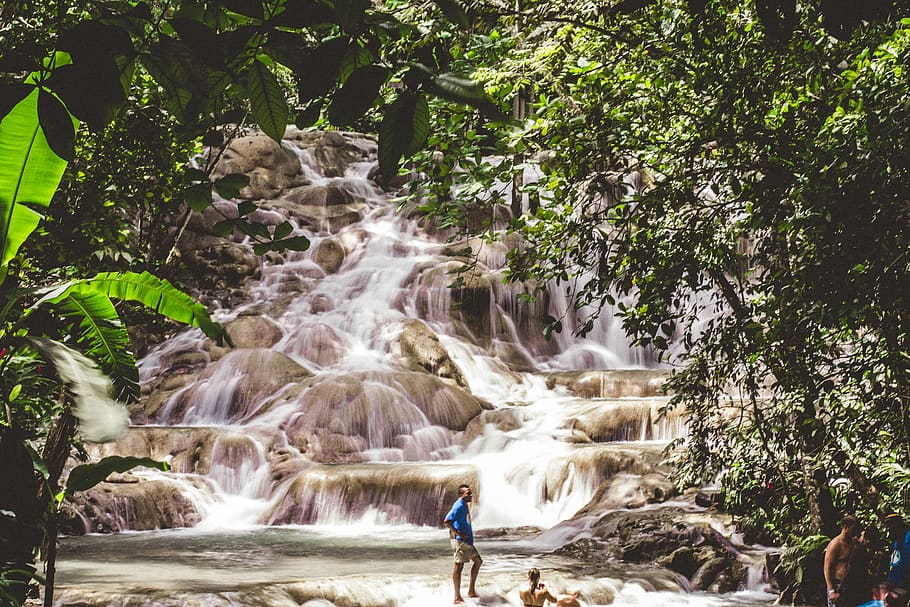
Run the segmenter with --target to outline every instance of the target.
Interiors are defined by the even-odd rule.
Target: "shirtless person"
[[[852,607],[841,600],[846,589],[842,587],[842,583],[847,574],[850,564],[850,559],[860,532],[859,521],[853,516],[845,515],[841,523],[841,533],[831,540],[826,548],[824,562],[824,575],[827,588],[828,607]]]
[[[529,587],[519,591],[519,595],[522,601],[524,607],[543,607],[545,601],[555,603],[557,607],[581,607],[577,598],[579,594],[577,590],[559,598],[555,596],[546,588],[545,584],[540,582],[540,571],[536,568],[531,568],[528,572]]]

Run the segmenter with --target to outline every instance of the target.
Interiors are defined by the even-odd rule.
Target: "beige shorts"
[[[473,545],[452,539],[450,540],[454,553],[453,555],[455,564],[462,563],[466,563],[476,558],[480,558],[480,555]]]

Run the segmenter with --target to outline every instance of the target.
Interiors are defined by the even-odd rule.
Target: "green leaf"
[[[200,328],[208,336],[214,339],[219,339],[224,329],[210,318],[205,308],[188,295],[177,289],[166,280],[145,272],[139,274],[131,272],[103,272],[92,278],[75,281],[66,284],[47,295],[36,303],[56,303],[72,293],[100,293],[112,298],[140,303],[152,310],[176,321]]]
[[[227,9],[236,13],[257,19],[263,19],[264,13],[261,0],[224,0],[224,5]]]
[[[345,82],[341,89],[336,92],[328,110],[329,119],[334,125],[343,126],[352,124],[358,119],[370,108],[378,96],[380,87],[384,84],[389,74],[389,69],[378,65],[368,65],[355,70]]]
[[[192,51],[186,44],[173,38],[161,37],[158,42],[152,45],[149,53],[143,55],[143,65],[161,88],[166,107],[180,122],[187,123],[193,116],[193,91],[207,84],[201,74]]]
[[[190,208],[195,211],[201,212],[211,205],[212,197],[212,184],[208,182],[204,182],[191,185],[183,190],[183,195],[184,199]]]
[[[145,66],[154,79],[158,82],[162,90],[166,108],[176,117],[178,121],[184,122],[188,121],[188,111],[192,97],[192,93],[182,86],[181,80],[174,74],[175,67],[150,55],[145,62]]]
[[[109,456],[96,463],[84,464],[77,466],[71,471],[67,480],[66,493],[71,494],[77,491],[83,491],[91,488],[103,481],[112,473],[122,473],[141,466],[167,471],[171,468],[167,463],[149,458],[126,457],[116,456]]]
[[[239,173],[233,173],[217,179],[214,184],[215,189],[224,199],[230,199],[239,197],[241,190],[249,184],[250,180],[249,176]]]
[[[69,161],[73,160],[75,133],[77,125],[60,100],[50,93],[44,90],[39,90],[38,107],[39,123],[51,149],[64,160]]]
[[[429,113],[427,101],[423,94],[406,91],[400,94],[393,103],[387,106],[380,126],[378,156],[380,172],[387,181],[397,173],[399,161],[403,155],[414,153],[425,143],[429,130]]]
[[[269,242],[257,244],[253,246],[254,251],[257,255],[261,255],[269,251],[282,251],[287,250],[300,251],[304,251],[308,249],[310,245],[309,239],[304,236],[297,236],[281,240],[274,240]]]
[[[287,221],[286,221],[276,227],[273,233],[273,240],[283,239],[290,234],[293,230],[293,226]]]
[[[43,479],[47,480],[49,477],[49,471],[46,463],[37,452],[34,448],[26,444],[25,446],[29,453],[31,458],[34,471],[38,472]]]
[[[296,113],[295,126],[301,130],[314,125],[320,117],[322,106],[321,102],[313,101],[304,108]]]
[[[39,89],[35,89],[13,107],[0,123],[0,283],[5,278],[9,262],[17,253],[22,244],[37,226],[41,215],[30,207],[47,208],[59,184],[67,162],[52,150],[41,128],[38,115]]]
[[[212,227],[212,231],[217,235],[223,238],[228,236],[234,231],[235,227],[235,220],[223,220],[218,222]]]
[[[2,84],[0,87],[0,121],[20,102],[30,93],[34,90],[34,87],[26,84]]]
[[[470,28],[470,23],[467,14],[459,4],[453,0],[433,0],[447,18],[453,23],[462,28]]]
[[[504,120],[508,118],[493,99],[487,95],[480,83],[464,77],[451,73],[436,74],[433,70],[417,62],[408,73],[408,78],[418,81],[427,92],[441,98],[465,104],[475,108],[497,120]]]
[[[139,379],[135,359],[130,349],[130,339],[111,301],[106,295],[99,292],[80,292],[76,290],[67,290],[52,302],[54,310],[63,317],[72,319],[78,322],[80,333],[77,342],[86,347],[82,351],[92,359],[100,363],[103,369],[112,379],[118,399],[130,401],[139,397]]]
[[[261,60],[255,59],[246,71],[246,84],[253,117],[265,133],[274,140],[280,143],[288,123],[288,109],[284,93],[275,76]]]
[[[314,49],[303,53],[295,70],[297,81],[297,90],[299,102],[304,103],[325,95],[335,84],[338,79],[342,62],[346,55],[351,42],[348,37],[343,36],[330,39]]]

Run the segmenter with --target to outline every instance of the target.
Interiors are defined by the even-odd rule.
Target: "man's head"
[[[859,520],[853,516],[849,515],[845,515],[841,521],[841,528],[848,537],[856,539],[855,538],[859,537],[861,530]]]
[[[885,527],[889,535],[893,539],[901,539],[903,532],[906,528],[906,524],[901,516],[896,513],[890,513],[885,517],[884,522]]]
[[[466,484],[461,484],[458,488],[458,494],[461,499],[466,502],[472,501],[473,497],[473,493],[470,486]]]

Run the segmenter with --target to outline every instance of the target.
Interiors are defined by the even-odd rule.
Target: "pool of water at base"
[[[260,606],[265,607],[421,607],[453,604],[451,552],[448,541],[442,530],[419,527],[374,528],[301,526],[264,528],[229,532],[208,532],[185,529],[62,538],[57,563],[55,606],[162,607]],[[495,607],[521,607],[518,593],[529,567],[538,567],[552,591],[580,590],[584,605],[692,607],[768,607],[777,596],[756,589],[723,595],[684,591],[684,582],[661,568],[645,565],[585,562],[551,553],[542,553],[531,538],[477,540],[477,546],[484,559],[478,582],[479,597],[467,603]],[[467,589],[467,567],[462,581]]]

